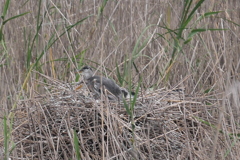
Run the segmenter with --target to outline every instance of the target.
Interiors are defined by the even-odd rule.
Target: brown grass
[[[79,137],[79,141],[82,159],[103,159],[104,156],[107,159],[120,159],[122,158],[129,159],[133,158],[138,159],[172,159],[177,158],[184,159],[190,156],[195,157],[201,157],[200,155],[210,154],[211,150],[205,148],[204,146],[212,146],[209,142],[209,138],[214,138],[213,134],[214,130],[209,126],[201,123],[198,118],[206,119],[208,111],[212,111],[212,106],[203,105],[204,100],[191,97],[185,97],[184,92],[180,91],[172,91],[163,89],[143,94],[143,97],[139,96],[135,106],[134,117],[136,128],[134,133],[135,137],[133,140],[131,125],[123,104],[118,104],[118,102],[109,102],[108,100],[100,101],[95,100],[83,89],[75,91],[67,84],[63,84],[53,81],[46,84],[51,84],[50,91],[43,95],[37,96],[30,100],[22,100],[19,105],[18,110],[15,111],[16,115],[16,121],[13,136],[19,148],[16,149],[16,157],[20,157],[22,152],[28,153],[22,158],[55,159],[68,159],[71,157],[76,160],[73,147],[73,130],[76,130]],[[212,117],[208,120],[214,125],[217,125],[216,117]],[[135,149],[132,148],[131,141],[134,141]],[[207,136],[205,132],[211,135]],[[216,148],[221,150],[221,147]]]
[[[215,16],[209,17],[196,24],[190,23],[189,28],[213,28],[228,29],[224,31],[206,31],[197,35],[186,45],[182,45],[182,52],[178,53],[175,61],[169,66],[174,46],[173,39],[170,34],[164,34],[167,30],[160,27],[165,25],[172,29],[178,28],[183,6],[183,1],[166,0],[130,1],[108,1],[102,14],[98,14],[102,1],[46,1],[40,2],[31,0],[29,1],[12,1],[9,7],[8,18],[21,13],[29,11],[29,14],[10,21],[4,26],[4,40],[6,48],[1,44],[0,51],[0,104],[2,108],[1,117],[8,116],[9,138],[9,150],[14,142],[16,146],[10,154],[11,159],[76,159],[76,153],[74,149],[73,130],[77,131],[82,159],[238,159],[240,152],[239,148],[240,82],[239,78],[240,68],[239,40],[240,34],[239,24],[240,20],[239,14],[240,1],[205,1],[197,11],[194,20],[204,13],[214,11],[224,11]],[[85,63],[98,69],[98,74],[109,76],[119,83],[117,76],[117,65],[125,80],[131,79],[132,84],[128,81],[123,83],[124,87],[135,89],[142,76],[141,90],[134,111],[135,132],[132,132],[130,120],[123,105],[105,99],[97,103],[85,89],[74,91],[74,83],[79,78],[75,73],[75,69],[81,67]],[[4,135],[3,124],[0,128],[0,157],[4,156]],[[60,36],[71,25],[90,15],[88,19],[75,26],[64,35]],[[50,47],[45,49],[52,36],[59,39]],[[43,22],[37,34],[38,17]],[[128,74],[123,74],[125,64],[129,65]],[[186,28],[182,34],[185,39],[190,31]],[[139,39],[138,52],[133,52]],[[14,121],[11,125],[11,117],[9,113],[13,113]],[[42,53],[40,61],[36,64],[36,59]],[[30,61],[27,57],[27,52],[31,54]],[[36,65],[31,72],[31,63]],[[185,90],[175,90],[178,88],[185,88]],[[134,59],[133,54],[138,54]],[[194,5],[199,1],[193,1]],[[158,36],[162,35],[164,39]]]

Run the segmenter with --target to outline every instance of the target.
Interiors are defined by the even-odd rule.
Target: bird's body
[[[89,86],[88,87],[93,91],[93,90],[99,93],[103,92],[104,94],[104,89],[105,89],[118,98],[120,98],[121,94],[121,91],[118,85],[114,83],[114,81],[110,79],[103,77],[97,76],[93,76],[88,79],[88,83],[91,83],[87,85]]]
[[[99,95],[102,93],[107,94],[109,99],[113,99],[114,95],[117,99],[122,99],[123,95],[126,98],[129,93],[124,87],[124,89],[119,87],[114,81],[110,79],[105,77],[97,76],[93,75],[93,72],[91,68],[87,66],[84,66],[80,71],[82,74],[87,85],[87,86],[91,92],[93,92]],[[109,94],[104,91],[110,92],[110,94]]]

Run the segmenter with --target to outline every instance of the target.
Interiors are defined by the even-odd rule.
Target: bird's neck
[[[84,75],[84,79],[87,80],[93,76],[93,73],[85,73]]]

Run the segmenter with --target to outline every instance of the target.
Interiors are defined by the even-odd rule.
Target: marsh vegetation
[[[237,159],[240,155],[239,143],[240,131],[240,52],[239,40],[240,34],[240,1],[212,0],[110,0],[92,1],[80,0],[18,1],[2,0],[0,10],[1,15],[0,26],[0,104],[1,108],[0,147],[0,157],[16,159],[155,159]],[[96,102],[89,94],[82,90],[74,91],[75,82],[79,82],[82,77],[75,71],[86,64],[93,67],[101,75],[111,78],[120,86],[136,92],[138,96],[121,104],[109,101],[103,97],[100,102]]]

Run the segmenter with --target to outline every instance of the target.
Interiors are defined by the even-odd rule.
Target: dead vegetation
[[[185,27],[181,24],[187,1],[192,4],[184,17],[188,17],[191,12],[201,0],[138,0],[132,1],[126,0],[98,1],[74,0],[22,1],[11,1],[4,17],[4,6],[0,7],[1,18],[0,23],[0,101],[1,110],[0,145],[0,158],[23,159],[50,159],[54,160],[67,159],[79,159],[77,153],[81,154],[81,159],[129,160],[134,159],[154,160],[175,159],[203,159],[222,159],[226,160],[239,159],[240,155],[239,129],[240,119],[240,81],[239,77],[240,69],[239,39],[240,35],[240,20],[239,13],[240,1],[228,1],[224,0],[214,1],[205,0],[201,6],[194,11],[189,22]],[[103,75],[114,80],[121,86],[135,90],[139,83],[141,88],[133,112],[134,116],[132,120],[123,103],[107,100],[104,96],[96,101],[88,91],[84,89],[75,91],[75,85],[82,77],[74,71],[86,64],[96,69],[99,75]],[[12,17],[26,12],[29,13],[11,20]],[[4,5],[10,0],[4,0]],[[75,149],[78,144],[80,149]],[[76,131],[77,137],[73,136]]]
[[[79,140],[80,152],[82,159],[114,159],[187,159],[191,158],[198,159],[207,159],[206,155],[210,155],[212,146],[211,142],[213,141],[217,130],[212,126],[218,126],[217,120],[219,109],[212,105],[206,105],[206,102],[211,100],[197,96],[187,96],[182,89],[177,89],[171,90],[161,89],[149,92],[144,92],[139,95],[134,111],[135,130],[132,133],[131,122],[123,104],[115,101],[108,101],[107,99],[97,100],[91,98],[91,93],[83,89],[75,91],[73,85],[53,81],[47,83],[49,86],[44,95],[40,95],[31,99],[21,100],[18,105],[14,127],[13,137],[17,146],[16,150],[17,156],[23,159],[76,159],[74,148],[73,131],[76,130]],[[223,132],[221,132],[217,141],[217,150],[221,150],[225,145]],[[216,113],[211,116],[207,116],[215,110]],[[217,101],[212,99],[211,104]],[[207,125],[204,121],[209,122]]]

